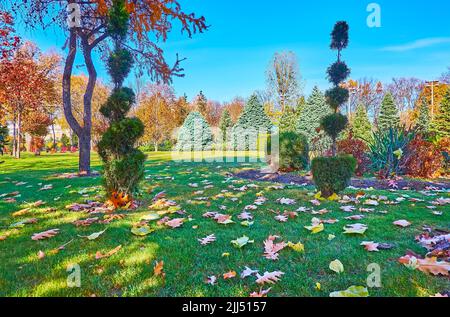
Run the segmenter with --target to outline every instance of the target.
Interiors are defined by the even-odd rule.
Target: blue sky
[[[186,93],[191,100],[201,89],[207,97],[219,101],[228,101],[237,96],[246,97],[256,90],[265,88],[265,73],[268,63],[275,52],[287,50],[295,52],[298,58],[301,73],[305,83],[305,93],[309,93],[315,84],[325,90],[329,85],[325,78],[325,69],[335,60],[335,53],[329,50],[330,33],[336,20],[347,20],[350,26],[350,46],[344,53],[344,59],[352,70],[352,78],[370,77],[387,82],[393,77],[412,76],[427,80],[435,79],[450,66],[450,28],[448,15],[450,11],[450,0],[440,0],[433,2],[398,0],[343,0],[339,1],[323,0],[287,0],[278,2],[267,0],[181,0],[182,5],[188,10],[205,16],[210,27],[206,33],[194,35],[191,40],[175,29],[163,45],[168,60],[173,61],[177,52],[188,59],[183,63],[186,76],[182,78],[175,78],[173,85],[177,94]],[[43,49],[60,49],[64,43],[64,37],[55,31],[24,33],[18,25],[19,31],[27,38],[36,42]],[[368,14],[366,7],[371,1],[381,5],[381,28],[368,28],[366,21]],[[98,61],[97,66],[100,78],[109,81],[102,62]]]

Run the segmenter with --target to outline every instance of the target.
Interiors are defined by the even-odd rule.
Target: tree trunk
[[[56,149],[56,137],[54,123],[52,123],[52,127],[53,143],[53,148]]]
[[[15,156],[15,158],[19,159],[20,158],[21,146],[21,112],[19,112],[17,118],[17,146]]]
[[[16,153],[17,140],[16,127],[16,117],[14,113],[13,126],[13,135],[12,152],[12,156],[15,157]]]
[[[84,130],[82,134],[78,136],[79,138],[79,173],[85,175],[89,175],[90,173],[90,162],[91,138],[90,133],[86,133]]]
[[[156,142],[154,142],[154,151],[157,152],[158,152],[158,143]]]

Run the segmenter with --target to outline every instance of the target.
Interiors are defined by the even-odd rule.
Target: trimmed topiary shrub
[[[210,127],[202,115],[198,112],[194,111],[189,114],[179,131],[178,135],[178,139],[176,147],[176,151],[184,151],[188,152],[195,151],[211,150],[212,146],[213,139]]]
[[[339,193],[347,187],[349,186],[351,178],[354,172],[357,163],[355,157],[348,155],[343,156],[329,157],[319,157],[312,160],[311,168],[314,182],[323,197],[329,197],[335,193]]]
[[[309,161],[309,151],[307,139],[304,135],[293,132],[281,132],[279,138],[280,160],[280,169],[285,171],[300,170],[307,168]]]
[[[121,46],[127,34],[122,31],[127,29],[129,15],[125,8],[125,2],[121,0],[115,0],[109,12],[110,22],[109,28],[111,31],[115,46],[108,63],[108,72],[114,84],[114,89],[105,104],[100,108],[100,112],[107,118],[109,125],[98,144],[98,152],[103,162],[104,186],[110,202],[116,207],[124,207],[130,205],[137,190],[139,182],[144,178],[144,165],[146,157],[141,151],[135,148],[136,141],[144,134],[144,124],[138,118],[128,118],[127,114],[136,99],[134,93],[130,88],[122,87],[123,81],[127,76],[132,66],[131,55]]]

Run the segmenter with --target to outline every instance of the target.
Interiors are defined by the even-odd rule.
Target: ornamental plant
[[[342,87],[342,83],[349,77],[350,71],[345,62],[341,60],[342,50],[348,46],[349,40],[349,27],[346,21],[341,21],[336,23],[331,35],[331,43],[330,48],[337,51],[337,61],[330,66],[327,71],[329,81],[333,84],[333,88],[329,89],[325,94],[327,104],[332,108],[332,113],[323,117],[321,121],[321,127],[332,140],[331,151],[332,157],[323,157],[315,158],[312,162],[312,171],[314,182],[324,197],[328,197],[341,191],[349,185],[351,177],[356,166],[356,160],[351,156],[336,156],[337,152],[337,139],[340,133],[347,127],[348,121],[347,117],[343,115],[339,112],[339,107],[348,101],[349,97],[349,93],[347,89]]]
[[[114,41],[115,49],[111,53],[107,62],[107,69],[114,85],[112,92],[105,104],[101,106],[100,111],[108,121],[109,127],[103,135],[98,145],[98,151],[103,163],[104,186],[109,199],[116,208],[128,206],[133,202],[133,195],[138,190],[138,185],[144,176],[144,165],[146,157],[141,151],[135,148],[136,141],[143,135],[144,125],[139,119],[126,117],[135,101],[135,95],[132,89],[123,86],[123,82],[129,73],[133,65],[133,60],[130,52],[123,47],[129,23],[129,14],[126,9],[124,0],[114,0],[108,15],[109,19],[108,29]]]

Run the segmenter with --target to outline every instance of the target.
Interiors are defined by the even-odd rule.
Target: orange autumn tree
[[[42,53],[31,43],[27,42],[17,50],[12,58],[0,61],[0,94],[2,97],[2,107],[5,108],[9,118],[13,125],[13,156],[20,159],[24,120],[29,117],[31,112],[44,111],[45,104],[54,102],[55,98],[55,88],[54,73],[57,64],[51,63],[46,64],[42,63]]]
[[[67,2],[58,0],[18,0],[14,2],[7,0],[0,0],[0,2],[17,14],[29,28],[39,28],[56,27],[63,30],[67,35],[66,47],[68,51],[65,61],[63,76],[63,106],[66,119],[71,128],[79,138],[79,173],[90,174],[90,150],[92,123],[92,97],[97,79],[97,72],[93,60],[94,50],[104,52],[106,56],[112,47],[111,33],[108,27],[108,12],[112,6],[113,0],[68,0]],[[177,57],[173,65],[169,65],[158,43],[165,42],[175,23],[181,25],[181,30],[191,37],[193,33],[202,32],[207,29],[204,16],[199,17],[192,13],[185,12],[178,0],[126,0],[126,9],[130,14],[127,41],[123,46],[130,51],[140,72],[146,71],[152,80],[168,83],[173,76],[183,76],[181,64],[182,59]],[[75,59],[79,49],[87,69],[89,80],[85,91],[83,103],[83,121],[79,122],[73,115],[71,97],[71,80]],[[67,8],[68,3],[80,11],[72,9],[71,19],[72,23],[68,23]],[[54,21],[49,25],[48,20]]]

